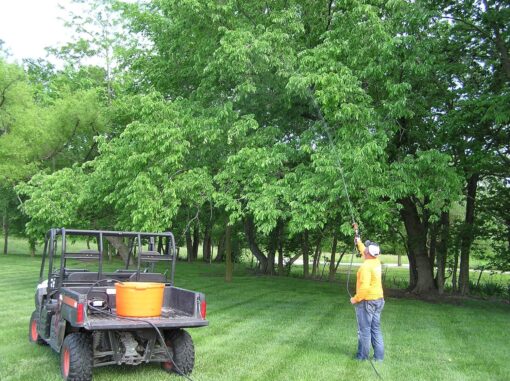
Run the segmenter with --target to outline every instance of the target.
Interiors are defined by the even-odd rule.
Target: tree
[[[8,231],[22,233],[24,220],[18,208],[19,202],[14,189],[18,183],[28,180],[39,171],[53,171],[80,162],[89,160],[94,156],[95,146],[93,136],[104,132],[104,124],[100,113],[101,103],[99,93],[94,89],[85,91],[69,92],[63,90],[56,96],[44,97],[42,88],[36,89],[20,66],[0,60],[0,189],[2,189],[2,215],[5,240],[4,248],[7,252]],[[33,252],[35,243],[32,238],[31,243]],[[9,229],[10,225],[16,229]],[[10,222],[16,222],[15,226]],[[46,85],[51,86],[49,81]]]
[[[1,192],[0,199],[0,213],[2,217],[2,229],[4,237],[3,252],[7,255],[9,231],[15,231],[11,223],[19,214],[16,207],[19,203],[12,188],[22,179],[27,178],[37,169],[34,161],[41,152],[41,148],[37,126],[45,121],[40,110],[34,103],[32,99],[32,90],[25,77],[23,70],[15,64],[9,64],[0,58],[0,188]]]
[[[236,149],[227,154],[226,164],[214,178],[220,190],[214,200],[228,211],[231,221],[244,220],[249,247],[266,269],[268,259],[256,242],[261,236],[270,238],[279,221],[289,225],[292,234],[304,234],[310,230],[319,230],[338,213],[328,213],[338,207],[338,199],[345,200],[338,182],[338,163],[333,157],[341,155],[351,193],[365,182],[372,182],[375,189],[386,181],[385,190],[374,191],[356,200],[358,209],[371,210],[383,228],[393,200],[407,208],[408,233],[413,243],[411,257],[415,269],[411,286],[420,292],[434,288],[430,261],[422,231],[412,228],[413,210],[418,202],[425,206],[423,219],[417,226],[428,226],[430,216],[447,207],[457,183],[453,172],[448,169],[448,158],[428,143],[425,134],[413,136],[419,130],[432,125],[431,109],[438,103],[430,79],[434,74],[430,51],[435,52],[434,59],[440,56],[436,39],[441,30],[426,32],[430,16],[419,7],[398,1],[386,7],[358,1],[348,8],[336,3],[311,5],[302,1],[240,4],[234,0],[220,3],[212,2],[170,2],[127,6],[126,11],[134,31],[141,32],[153,42],[146,54],[136,54],[132,67],[136,70],[148,69],[149,82],[170,98],[181,96],[192,98],[206,107],[223,102],[232,102],[235,110],[249,122],[249,128],[236,133]],[[445,180],[430,186],[424,182],[405,187],[390,181],[395,176],[400,184],[423,178],[414,172],[418,170]],[[334,150],[331,148],[321,113],[333,129]],[[412,92],[424,85],[427,104]],[[402,136],[404,130],[408,140],[387,144],[394,137]],[[413,33],[420,30],[424,43],[418,43]],[[349,218],[343,218],[343,230],[349,229]],[[342,201],[343,216],[348,215],[348,205]],[[423,194],[431,190],[434,199],[423,198]],[[185,37],[181,32],[184,25],[190,31]],[[417,59],[426,62],[425,68],[416,64]],[[437,187],[446,187],[446,192],[436,192]],[[439,169],[437,174],[430,170],[436,165]],[[378,167],[372,164],[387,163]]]
[[[441,119],[444,130],[444,140],[455,159],[456,166],[465,180],[465,218],[460,230],[460,262],[459,291],[463,294],[469,293],[469,260],[471,247],[476,237],[476,203],[479,185],[487,178],[496,176],[502,178],[508,177],[508,158],[510,134],[509,126],[510,114],[508,110],[510,75],[509,40],[509,7],[505,2],[484,0],[472,2],[450,1],[432,1],[439,11],[441,21],[449,25],[445,52],[450,56],[449,61],[456,63],[449,66],[447,72],[451,93],[444,107],[445,111]]]
[[[485,186],[482,187],[479,205],[479,211],[475,224],[478,228],[478,233],[483,240],[482,249],[478,251],[481,258],[487,260],[488,266],[501,271],[510,271],[510,216],[508,212],[510,199],[510,187],[507,179],[503,180],[496,177],[488,177],[485,181]]]
[[[471,186],[465,200],[475,200],[477,185],[484,176],[508,177],[508,109],[508,98],[502,42],[507,44],[505,24],[493,12],[483,17],[474,4],[454,4],[446,10],[434,1],[421,2],[362,0],[351,2],[267,1],[170,1],[117,5],[139,44],[123,50],[121,65],[126,74],[125,93],[109,99],[106,123],[108,132],[98,139],[98,155],[92,162],[28,183],[26,210],[34,214],[48,189],[40,194],[36,189],[75,176],[84,182],[79,194],[59,216],[48,213],[32,223],[39,226],[67,218],[78,223],[125,229],[182,231],[179,244],[187,243],[190,261],[197,256],[199,240],[209,242],[211,231],[225,249],[228,226],[242,228],[247,245],[265,273],[273,275],[278,252],[278,273],[282,273],[285,254],[292,261],[303,255],[305,277],[316,275],[323,245],[342,240],[350,247],[353,219],[360,223],[363,233],[373,239],[402,236],[410,264],[410,290],[421,294],[442,291],[452,235],[461,253],[461,284],[466,284],[466,257],[473,234],[469,227],[476,221],[474,203],[467,202],[466,222],[458,234],[452,223],[452,208],[460,204],[462,181]],[[498,46],[472,34],[489,28]],[[66,102],[50,99],[53,109]],[[78,156],[64,160],[77,162]],[[57,146],[66,148],[62,139]]]
[[[188,132],[182,125],[188,120],[187,109],[183,110],[181,102],[169,103],[156,94],[139,98],[141,106],[137,111],[137,115],[120,135],[109,140],[104,137],[99,138],[99,156],[89,163],[69,169],[60,170],[50,175],[40,174],[25,185],[18,187],[19,193],[28,198],[23,209],[31,218],[28,229],[36,234],[55,224],[81,226],[97,225],[115,228],[154,231],[166,230],[170,228],[181,204],[198,209],[212,197],[211,179],[206,168],[185,167],[187,160],[192,154],[189,149]],[[64,196],[70,192],[71,198]]]
[[[64,25],[73,31],[71,41],[60,47],[47,49],[53,54],[75,70],[85,67],[87,71],[94,68],[90,63],[99,58],[104,68],[104,81],[106,85],[108,100],[114,99],[114,74],[117,64],[115,50],[120,48],[126,36],[122,34],[121,20],[115,10],[115,1],[109,0],[96,0],[92,1],[78,0],[73,0],[67,10],[63,7],[68,13],[64,20]]]

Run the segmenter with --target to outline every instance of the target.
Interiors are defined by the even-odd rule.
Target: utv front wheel
[[[65,337],[61,350],[61,372],[62,376],[65,381],[88,381],[92,380],[93,357],[91,336],[89,334],[81,333],[72,333]]]
[[[183,330],[173,330],[165,332],[165,342],[170,353],[172,355],[173,361],[162,362],[161,365],[165,371],[180,374],[188,375],[193,371],[195,355],[193,342],[189,333]]]
[[[38,311],[34,311],[31,316],[29,326],[29,335],[28,335],[30,343],[35,343],[41,345],[46,344],[46,342],[42,339],[37,330],[38,319],[37,312]]]

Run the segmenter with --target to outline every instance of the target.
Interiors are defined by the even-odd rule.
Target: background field
[[[356,326],[353,308],[349,303],[344,283],[332,283],[302,280],[291,277],[275,277],[257,276],[243,266],[236,266],[234,281],[230,285],[223,281],[224,265],[178,262],[176,284],[182,287],[203,291],[207,294],[209,327],[191,330],[196,349],[196,363],[192,378],[200,380],[377,380],[369,362],[361,363],[352,360],[356,345]],[[415,300],[397,299],[389,297],[383,315],[383,329],[387,353],[385,362],[376,366],[384,380],[507,380],[510,373],[510,308],[507,304],[485,301],[458,301],[454,303],[431,303]],[[33,296],[38,277],[40,258],[33,258],[23,255],[0,256],[0,266],[3,275],[0,280],[0,379],[4,381],[25,380],[60,380],[59,357],[49,347],[30,344],[27,339],[29,318],[34,306]],[[181,379],[161,371],[158,365],[145,365],[137,367],[117,366],[94,369],[94,380],[158,380]],[[113,269],[122,265],[115,261],[107,266]]]
[[[471,294],[476,296],[488,298],[494,297],[500,299],[510,302],[510,273],[502,273],[498,271],[484,270],[479,269],[487,264],[483,261],[478,259],[470,259],[471,270],[470,278],[471,284]],[[397,267],[398,260],[398,256],[393,254],[383,253],[380,260],[383,264],[383,281],[385,286],[389,288],[402,289],[407,288],[409,278],[408,261],[405,255],[401,256],[402,267]],[[29,247],[26,239],[13,236],[9,238],[9,254],[26,256],[29,251]],[[352,252],[348,251],[345,254],[338,269],[336,276],[336,280],[341,283],[346,281],[351,259]],[[324,263],[323,258],[330,258],[329,253],[324,253],[319,267],[318,276],[322,279],[328,279],[329,263]],[[256,265],[247,249],[245,249],[240,259],[243,264],[237,264],[238,267],[255,267]],[[291,268],[289,275],[293,277],[301,278],[303,273],[302,264],[299,259]],[[77,250],[87,248],[85,241],[69,242],[68,245]],[[356,270],[356,267],[362,262],[361,258],[353,257],[353,274]],[[186,259],[186,247],[180,247],[179,254],[181,259]],[[451,290],[451,277],[445,281],[445,290]],[[42,245],[36,245],[36,255],[42,254]],[[199,253],[203,253],[200,247]]]

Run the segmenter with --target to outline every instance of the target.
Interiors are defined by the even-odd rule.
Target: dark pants
[[[357,359],[364,360],[369,358],[370,344],[371,344],[374,350],[374,359],[382,361],[384,357],[384,346],[382,334],[380,326],[381,314],[385,303],[383,298],[375,300],[367,301],[362,301],[356,304],[356,313],[358,328],[358,348],[356,356]]]

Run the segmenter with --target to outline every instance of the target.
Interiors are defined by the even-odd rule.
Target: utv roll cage
[[[48,279],[48,295],[64,286],[91,283],[104,279],[111,279],[141,281],[162,281],[173,287],[177,253],[174,236],[171,232],[157,233],[112,231],[104,230],[83,230],[59,228],[53,228],[46,233],[39,277],[39,282]],[[124,270],[118,270],[113,273],[107,273],[103,272],[104,252],[104,240],[109,237],[126,238],[128,242],[128,257]],[[76,251],[68,251],[68,240],[76,237],[95,237],[98,250],[89,249]],[[97,272],[92,272],[82,269],[68,268],[68,260],[75,260],[87,262],[98,262]],[[170,280],[158,273],[146,272],[149,268],[154,272],[154,265],[161,261],[170,263],[165,272],[170,272]],[[56,262],[58,249],[60,249],[60,263],[57,268]],[[132,259],[137,268],[131,271],[129,267]],[[150,264],[142,271],[142,264]],[[46,262],[48,262],[47,273],[45,271]],[[60,240],[60,248],[57,246]]]

